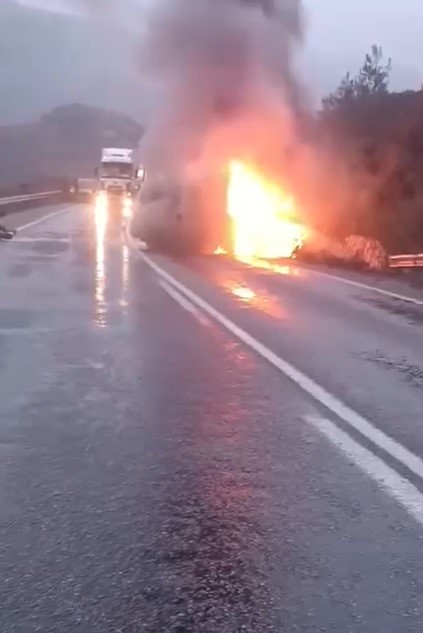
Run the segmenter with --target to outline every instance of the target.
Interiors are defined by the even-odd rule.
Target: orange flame
[[[228,213],[232,220],[233,226],[233,242],[234,254],[238,259],[249,260],[256,258],[269,259],[283,258],[292,256],[297,246],[303,242],[305,235],[305,231],[303,226],[292,220],[295,212],[295,205],[293,199],[274,183],[268,181],[252,168],[238,161],[232,161],[229,166],[228,205]]]

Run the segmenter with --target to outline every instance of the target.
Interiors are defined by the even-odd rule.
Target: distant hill
[[[91,176],[99,158],[101,147],[111,145],[137,147],[144,129],[130,117],[111,111],[78,104],[74,104],[56,108],[32,124],[9,126],[0,126],[0,184],[4,185],[16,183],[29,182],[45,177],[78,177]]]
[[[141,75],[137,72],[135,59],[136,43],[127,32],[120,32],[117,26],[102,24],[76,16],[39,10],[22,5],[14,0],[0,0],[0,124],[18,123],[35,118],[45,112],[63,103],[78,102],[119,111],[137,118],[144,118],[143,87]]]

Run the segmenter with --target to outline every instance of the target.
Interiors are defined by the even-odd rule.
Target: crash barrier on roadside
[[[37,193],[31,194],[19,195],[0,198],[0,207],[11,204],[15,204],[27,201],[33,201],[48,198],[54,195],[62,193],[59,189],[58,191],[53,191]]]
[[[389,257],[389,267],[396,269],[414,269],[423,268],[423,253],[421,254],[402,254]]]
[[[0,216],[2,217],[9,214],[29,208],[45,204],[51,204],[62,201],[65,197],[66,194],[61,190],[56,190],[52,191],[38,192],[37,193],[0,197]]]

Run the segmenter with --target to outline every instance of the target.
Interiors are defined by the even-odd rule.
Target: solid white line
[[[412,484],[377,456],[354,440],[331,421],[317,416],[305,416],[305,420],[320,432],[348,458],[354,462],[361,470],[369,476],[389,495],[402,505],[419,524],[423,527],[423,494]]]
[[[208,323],[207,319],[198,310],[191,302],[165,281],[159,281],[160,285],[181,307],[191,314],[203,325],[207,325]]]
[[[15,230],[19,231],[22,231],[37,225],[45,221],[58,215],[63,213],[71,208],[71,205],[67,205],[66,207],[60,209],[39,218],[26,224],[20,226]]]
[[[313,398],[345,422],[397,460],[418,476],[423,478],[423,460],[401,444],[376,427],[369,421],[331,394],[309,377],[284,360],[263,344],[246,332],[192,291],[187,288],[159,266],[147,255],[143,253],[138,253],[142,260],[171,285],[198,307],[220,324],[233,335],[271,364]]]
[[[423,301],[415,298],[390,291],[360,282],[341,277],[341,276],[314,270],[310,268],[302,267],[301,269],[309,272],[315,275],[320,276],[365,290],[377,293],[385,296],[391,298],[414,304],[415,305],[423,306]]]

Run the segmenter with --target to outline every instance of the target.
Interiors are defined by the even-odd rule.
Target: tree
[[[392,67],[392,62],[390,58],[384,64],[383,55],[383,51],[380,46],[372,45],[370,53],[366,54],[364,62],[355,80],[356,96],[360,96],[372,94],[384,94],[388,93],[390,75]]]
[[[341,103],[348,102],[356,96],[356,92],[355,79],[351,77],[350,72],[347,72],[336,90],[323,99],[322,103],[324,111],[336,109]]]
[[[392,63],[390,57],[385,64],[382,47],[373,44],[369,53],[366,54],[364,62],[356,76],[352,77],[349,71],[343,78],[338,88],[323,99],[322,103],[324,111],[330,111],[356,100],[361,97],[376,94],[384,94],[388,93],[390,75],[392,67]]]

